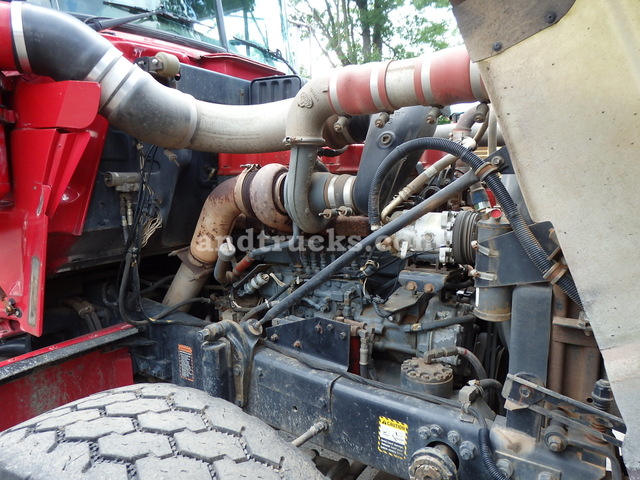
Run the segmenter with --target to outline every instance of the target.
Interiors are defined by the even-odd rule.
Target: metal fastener
[[[415,291],[417,290],[417,286],[416,282],[412,281],[410,281],[405,285],[405,289],[408,291]]]
[[[531,390],[530,388],[523,385],[523,386],[520,387],[519,390],[521,397],[525,398],[529,398],[532,394]]]
[[[443,433],[443,428],[436,424],[434,424],[429,427],[432,436],[436,437],[440,437]]]
[[[503,458],[501,458],[496,462],[496,466],[508,479],[512,476],[514,472],[514,468],[512,462],[507,459]]]
[[[461,444],[459,453],[461,458],[466,461],[472,460],[476,456],[477,452],[477,448],[475,444],[469,441],[465,441]]]
[[[447,437],[448,441],[453,444],[455,445],[459,444],[461,440],[461,436],[460,435],[457,431],[451,430],[453,431],[448,432]]]
[[[496,42],[492,45],[492,49],[497,52],[501,50],[503,48],[503,44],[500,42]]]

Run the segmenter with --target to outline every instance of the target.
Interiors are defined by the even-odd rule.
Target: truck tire
[[[237,480],[325,479],[309,459],[279,436],[272,428],[228,402],[194,389],[167,384],[138,384],[95,394],[52,410],[0,433],[0,477],[4,480],[93,479],[116,480],[198,480],[202,479]]]

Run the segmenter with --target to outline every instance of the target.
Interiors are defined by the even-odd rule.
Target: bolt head
[[[499,459],[496,463],[496,466],[505,476],[509,478],[513,475],[514,471],[514,468],[512,463],[507,459],[501,458],[503,459]]]
[[[456,445],[460,443],[461,439],[461,438],[460,434],[456,431],[451,430],[453,431],[448,432],[447,437],[448,441],[453,444]]]
[[[477,452],[477,448],[474,443],[469,441],[465,441],[461,444],[459,453],[461,458],[466,461],[472,460],[476,456]]]
[[[428,439],[431,435],[431,432],[429,428],[425,426],[421,426],[423,427],[419,427],[418,431],[418,435],[424,440]]]
[[[436,424],[434,424],[429,427],[432,436],[437,437],[441,436],[443,433],[443,428]]]
[[[503,46],[504,45],[500,42],[496,42],[492,45],[492,49],[497,52],[501,50],[502,50]]]
[[[525,386],[521,386],[519,389],[520,394],[523,398],[527,398],[531,397],[532,393],[530,389],[529,388]]]

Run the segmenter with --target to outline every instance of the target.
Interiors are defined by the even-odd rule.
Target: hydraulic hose
[[[326,267],[311,278],[303,285],[289,295],[276,306],[269,310],[259,323],[265,324],[285,312],[307,295],[353,261],[364,249],[372,247],[380,240],[393,234],[444,203],[450,198],[466,190],[479,179],[472,172],[468,172],[461,177],[391,222],[366,237],[356,244]]]
[[[508,192],[494,171],[486,176],[485,181],[495,196],[511,226],[519,242],[531,260],[544,276],[554,267],[554,263],[549,259],[547,254],[531,231]],[[458,157],[476,171],[486,164],[482,159],[460,144],[444,139],[432,137],[427,137],[408,141],[395,151],[402,149],[398,155],[407,155],[413,151],[429,149],[442,151]],[[575,284],[568,271],[557,280],[558,285],[578,306],[583,307]],[[370,207],[375,203],[370,201]],[[375,221],[379,223],[379,218]]]
[[[414,149],[410,151],[403,147],[410,142],[405,142],[388,154],[378,167],[369,187],[369,222],[374,228],[380,224],[380,198],[382,195],[382,186],[386,177],[396,164],[404,159],[408,154],[424,149]],[[419,185],[423,179],[425,184],[439,172],[456,162],[459,158],[455,155],[447,155],[419,175],[420,180],[416,180]],[[474,149],[477,144],[473,141],[466,141],[462,143],[466,148],[470,148]],[[386,207],[384,214],[391,212]],[[401,197],[409,198],[409,194]],[[414,181],[409,185],[415,185]],[[394,201],[389,205],[395,205]]]
[[[492,448],[490,440],[490,432],[486,425],[478,431],[478,437],[480,453],[484,466],[492,479],[497,480],[510,480],[497,466],[493,458]]]
[[[453,325],[473,322],[476,318],[475,315],[469,314],[456,317],[452,317],[434,321],[428,323],[421,327],[421,332],[430,331],[441,328],[447,327]]]
[[[466,348],[455,346],[439,348],[428,351],[423,355],[427,363],[430,363],[439,358],[443,358],[455,355],[466,358],[474,371],[478,380],[483,380],[487,378],[486,372],[482,364],[476,355]]]

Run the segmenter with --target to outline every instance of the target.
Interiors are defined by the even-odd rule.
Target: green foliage
[[[438,50],[448,46],[447,37],[450,32],[448,24],[444,21],[433,21],[425,17],[424,12],[432,12],[436,9],[449,9],[449,2],[445,0],[291,0],[294,20],[310,25],[309,35],[313,35],[325,54],[330,58],[337,58],[340,65],[347,65],[387,59],[397,59],[415,56],[427,50]]]

